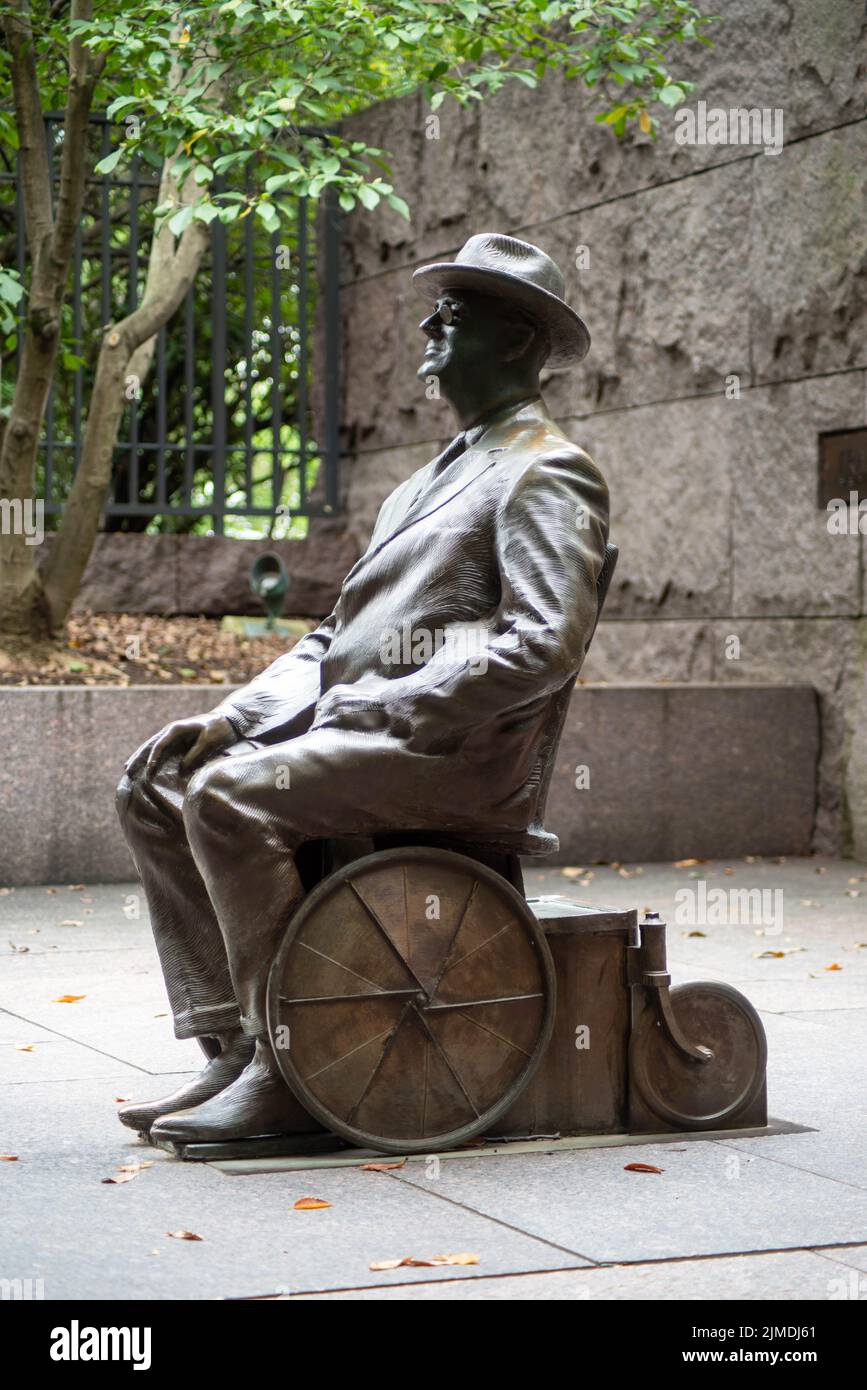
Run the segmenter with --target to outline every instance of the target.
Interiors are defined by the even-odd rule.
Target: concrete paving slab
[[[867,1273],[867,1244],[855,1246],[833,1248],[818,1252],[831,1261],[843,1264],[853,1269]],[[863,1291],[860,1296],[863,1299],[867,1299],[867,1279],[861,1281]]]
[[[141,1086],[142,1074],[139,1069],[119,1063],[117,1059],[92,1048],[55,1036],[42,1036],[35,1039],[23,1024],[14,1042],[0,1042],[0,1086],[26,1086],[39,1082],[60,1083],[66,1081],[125,1075],[129,1085]]]
[[[531,1160],[516,1157],[499,1169],[480,1161],[439,1165],[435,1182],[407,1169],[397,1172],[397,1181],[437,1191],[441,1196],[573,1249],[596,1262],[636,1261],[791,1248],[856,1241],[867,1235],[867,1192],[799,1169],[790,1168],[788,1181],[781,1165],[755,1155],[736,1152],[722,1141],[684,1145],[649,1145],[624,1151],[598,1149]],[[624,1171],[627,1162],[651,1164],[664,1170],[660,1175]]]
[[[355,1301],[700,1301],[829,1299],[838,1276],[818,1254],[805,1251],[790,1252],[598,1268],[504,1277],[418,1283],[385,1289],[364,1289],[342,1294],[301,1295],[305,1300],[342,1297]]]
[[[132,945],[150,944],[151,936],[143,892],[139,884],[132,883],[123,885],[62,885],[11,889],[0,895],[0,959],[7,953],[11,953],[10,940],[27,946],[31,952],[37,954],[50,950],[126,950]],[[80,923],[76,927],[62,923]]]
[[[4,1076],[0,1151],[20,1153],[19,1163],[0,1164],[0,1184],[9,1194],[0,1277],[44,1277],[47,1297],[219,1297],[266,1293],[282,1286],[298,1293],[376,1286],[399,1298],[407,1286],[421,1297],[484,1297],[484,1289],[536,1280],[534,1298],[565,1296],[540,1281],[606,1276],[589,1287],[589,1298],[862,1297],[856,1292],[823,1293],[821,1279],[862,1280],[867,1233],[861,1135],[866,1129],[867,1008],[860,900],[843,897],[852,865],[828,865],[828,875],[815,876],[813,860],[782,866],[700,866],[703,875],[766,885],[786,877],[786,934],[809,945],[811,958],[838,949],[844,970],[813,981],[803,954],[753,964],[752,952],[764,942],[744,923],[689,939],[670,930],[675,979],[756,977],[740,986],[755,1003],[767,1002],[770,1113],[818,1129],[818,1133],[611,1147],[549,1156],[468,1158],[384,1176],[353,1171],[277,1172],[231,1177],[198,1164],[180,1164],[138,1143],[116,1120],[118,1097],[147,1100],[171,1090],[203,1060],[196,1043],[175,1041],[146,914],[130,920],[123,911],[137,885],[0,893],[0,1075]],[[557,872],[527,873],[528,892],[562,892],[612,907],[665,907],[688,872],[663,865],[623,879],[615,868],[598,868],[588,888],[578,888]],[[453,1268],[369,1272],[371,1259],[476,1249],[482,1261],[456,1280]],[[115,1187],[99,1181],[126,1159],[155,1163],[131,1182]],[[827,912],[799,906],[820,881],[839,890]],[[293,1213],[291,1203],[309,1190],[335,1203],[322,1213]],[[629,1161],[655,1161],[663,1176],[623,1173]],[[178,1242],[164,1233],[186,1227],[206,1236],[203,1242]],[[74,1006],[53,1003],[61,992],[87,995]],[[591,1260],[625,1262],[620,1269],[586,1268]],[[19,1041],[34,1042],[33,1054],[14,1051]],[[31,946],[27,953],[13,953],[8,941]]]
[[[389,1174],[343,1171],[318,1174],[312,1189],[309,1175],[271,1175],[248,1179],[226,1178],[199,1165],[183,1164],[128,1138],[113,1116],[115,1089],[127,1082],[123,1076],[110,1080],[28,1088],[28,1104],[4,1130],[4,1143],[20,1160],[0,1165],[4,1230],[1,1277],[43,1278],[46,1298],[115,1298],[182,1299],[242,1297],[283,1289],[299,1291],[395,1281],[395,1277],[370,1272],[371,1261],[469,1251],[480,1256],[472,1274],[511,1273],[583,1265],[581,1257],[438,1198],[438,1194],[395,1184]],[[153,1166],[121,1186],[102,1183],[122,1162],[152,1160]],[[403,1281],[452,1276],[454,1269],[401,1269]],[[333,1204],[325,1211],[293,1211],[293,1202],[310,1194]],[[201,1242],[172,1239],[166,1232],[189,1230],[203,1237]]]
[[[766,1135],[762,1141],[750,1138],[727,1139],[719,1141],[728,1147],[762,1159],[830,1178],[855,1188],[867,1189],[867,1103],[849,1110],[846,1116],[847,1125],[796,1135]]]

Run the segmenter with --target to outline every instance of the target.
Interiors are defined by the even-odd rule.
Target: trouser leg
[[[265,754],[216,760],[191,777],[183,805],[183,815],[188,842],[226,942],[229,970],[244,1032],[259,1039],[267,1038],[266,991],[268,972],[286,925],[304,892],[294,860],[294,851],[306,836],[263,808],[260,798],[245,778],[242,764],[271,759]]]
[[[167,759],[152,777],[141,770],[131,778],[125,773],[119,785],[117,799],[120,820],[142,882],[173,1017],[175,1037],[188,1038],[228,1032],[239,1027],[239,1010],[232,984],[226,950],[218,919],[188,843],[182,811],[186,780],[180,772],[178,758]]]
[[[303,894],[294,854],[305,840],[441,824],[451,791],[453,773],[449,762],[406,752],[394,741],[371,734],[323,729],[274,745],[213,760],[190,777],[182,806],[188,842],[223,932],[231,976],[245,1032],[260,1039],[267,1035],[266,990],[268,973],[283,934]],[[462,813],[471,825],[475,808],[469,803]]]

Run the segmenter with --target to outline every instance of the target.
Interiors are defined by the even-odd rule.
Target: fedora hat
[[[426,299],[434,301],[449,289],[471,288],[498,298],[512,301],[545,328],[549,336],[551,348],[546,365],[553,368],[569,366],[584,358],[590,347],[589,331],[581,318],[564,300],[565,282],[560,269],[546,253],[534,245],[502,234],[482,233],[470,237],[453,261],[432,263],[413,272],[413,284]]]

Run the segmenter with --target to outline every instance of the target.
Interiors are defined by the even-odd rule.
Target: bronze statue
[[[303,895],[295,853],[309,839],[428,828],[458,833],[542,830],[537,814],[552,708],[581,665],[597,616],[597,580],[603,563],[608,525],[608,490],[593,463],[549,418],[540,394],[539,370],[578,362],[588,351],[589,335],[580,317],[564,302],[564,279],[553,261],[535,246],[497,233],[472,236],[453,262],[423,266],[412,279],[433,307],[420,326],[428,341],[418,376],[436,378],[461,431],[443,452],[394,490],[381,509],[369,547],[347,576],[334,610],[317,628],[248,685],[202,716],[170,724],[134,753],[118,789],[119,814],[146,892],[178,1038],[218,1038],[221,1051],[198,1076],[163,1101],[125,1106],[120,1119],[131,1128],[174,1142],[240,1139],[297,1129],[299,1105],[281,1077],[268,1040],[264,1006],[267,974],[289,917]]]

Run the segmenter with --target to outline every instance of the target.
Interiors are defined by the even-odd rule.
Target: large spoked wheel
[[[653,1112],[679,1129],[706,1129],[731,1120],[754,1100],[764,1080],[767,1055],[765,1032],[757,1011],[741,993],[725,983],[697,982],[674,987],[669,996],[676,1023],[691,1043],[709,1048],[712,1054],[710,1062],[695,1061],[674,1046],[652,1011],[646,1011],[630,1042],[630,1070],[633,1081]]]
[[[268,1015],[272,1044],[284,1078],[304,1107],[328,1128],[352,1144],[389,1153],[429,1152],[462,1143],[490,1127],[517,1098],[543,1056],[551,1034],[555,991],[553,962],[541,928],[522,896],[493,870],[455,852],[412,846],[371,854],[332,874],[307,897],[291,921],[269,974]]]

